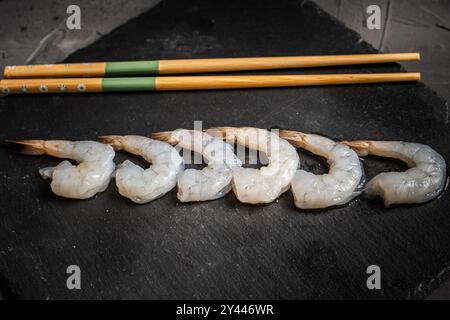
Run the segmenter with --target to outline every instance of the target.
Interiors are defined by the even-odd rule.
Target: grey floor
[[[153,7],[161,0],[135,0],[131,1],[123,0],[79,0],[75,1],[65,0],[41,0],[37,1],[29,0],[18,1],[14,0],[1,0],[0,5],[0,61],[0,67],[11,64],[25,64],[55,62],[63,60],[71,53],[92,43],[119,26],[131,19]],[[66,26],[66,18],[70,15],[65,12],[70,4],[77,4],[81,10],[81,30],[68,30]]]
[[[82,0],[77,1],[82,13],[81,30],[67,30],[65,20],[68,15],[65,9],[74,2],[67,0],[50,0],[30,1],[2,0],[0,6],[0,68],[12,64],[49,63],[61,61],[71,53],[92,43],[114,29],[156,5],[161,0],[100,0],[96,1]],[[402,52],[421,51],[422,59],[421,63],[405,63],[404,66],[410,71],[418,71],[422,72],[424,82],[447,100],[450,100],[450,61],[448,57],[450,49],[450,0],[423,1],[419,0],[313,0],[327,12],[344,23],[348,27],[357,31],[365,41],[369,42],[372,46],[384,52]],[[369,30],[365,24],[367,7],[374,4],[379,5],[382,13],[382,28],[378,30]],[[429,299],[450,299],[450,281],[448,281],[430,295]]]
[[[423,77],[422,81],[432,88],[447,100],[450,100],[450,0],[442,0],[427,1],[422,0],[313,0],[329,13],[341,21],[350,28],[357,31],[362,37],[374,47],[384,52],[420,52],[422,57],[420,64],[414,63],[403,63],[409,71],[420,71]],[[366,27],[365,22],[368,16],[366,12],[367,6],[376,4],[381,8],[382,26],[381,30],[370,30]]]

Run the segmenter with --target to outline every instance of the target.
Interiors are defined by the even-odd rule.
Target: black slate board
[[[52,195],[47,181],[38,178],[37,169],[60,162],[48,157],[29,157],[17,155],[2,147],[0,151],[0,272],[13,292],[24,298],[407,298],[421,298],[446,277],[450,259],[450,240],[449,191],[435,201],[424,205],[384,209],[380,203],[360,199],[346,207],[313,213],[295,210],[291,193],[286,193],[275,203],[263,207],[239,204],[232,193],[218,201],[186,205],[177,203],[175,192],[149,204],[138,206],[119,196],[113,182],[107,191],[88,201],[71,201]],[[267,128],[276,126],[323,134],[338,139],[364,138],[415,141],[429,144],[450,160],[448,113],[447,104],[423,84],[403,84],[195,92],[28,96],[13,96],[0,100],[0,139],[36,138],[47,139],[93,139],[102,134],[143,134],[182,127],[192,128],[194,120],[203,120],[205,126],[234,126],[249,125]],[[131,59],[328,54],[376,52],[354,33],[307,1],[166,1],[103,38],[91,46],[72,55],[67,61],[127,60]],[[398,64],[380,66],[303,70],[290,73],[400,71]],[[382,273],[382,290],[369,291],[366,287],[366,267],[373,264],[379,265]],[[82,289],[71,291],[66,288],[66,267],[73,264],[80,265],[82,273]],[[368,178],[383,170],[404,168],[397,163],[378,159],[364,160]],[[321,161],[301,152],[303,165],[319,171]],[[117,161],[129,158],[124,154],[119,154]]]

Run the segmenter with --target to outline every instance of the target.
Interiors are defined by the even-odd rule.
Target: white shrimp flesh
[[[177,150],[167,143],[151,139],[143,136],[129,135],[123,136],[112,135],[98,137],[99,142],[110,144],[116,151],[122,150],[142,157],[152,165],[145,170],[141,167],[128,160],[119,165],[115,172],[116,184],[121,195],[128,198],[134,202],[140,204],[147,203],[164,195],[176,186],[177,178],[184,168],[184,162]]]
[[[442,156],[430,147],[424,144],[395,141],[343,141],[362,156],[371,155],[398,159],[406,163],[411,168],[404,172],[386,172],[379,174],[367,183],[365,189],[365,193],[370,196],[380,196],[384,201],[385,206],[389,206],[395,204],[414,204],[427,202],[438,196],[444,189],[446,182],[446,163]]]
[[[179,175],[177,184],[178,188],[177,198],[182,202],[206,201],[218,199],[226,195],[231,189],[232,173],[232,169],[241,166],[241,161],[237,158],[231,145],[208,134],[200,131],[192,130],[178,129],[171,132],[162,132],[153,134],[152,138],[157,140],[164,141],[181,148],[193,151],[202,155],[208,165],[201,170],[193,169],[187,169]]]
[[[299,158],[295,148],[276,134],[264,129],[249,127],[222,127],[218,128],[213,128],[208,131],[224,140],[239,144],[253,150],[257,150],[266,154],[269,164],[258,169],[238,167],[233,169],[233,190],[238,200],[244,203],[254,204],[269,203],[274,201],[283,193],[289,189],[291,181],[299,165]]]
[[[92,141],[40,140],[24,140],[20,141],[12,141],[12,143],[19,145],[21,153],[32,155],[47,155],[59,158],[71,159],[78,162],[78,165],[74,165],[66,160],[54,167],[43,168],[39,170],[40,175],[45,179],[52,179],[51,186],[52,191],[57,195],[68,198],[77,199],[87,199],[92,197],[96,194],[105,190],[110,182],[112,172],[114,171],[115,166],[113,161],[115,153],[112,147],[98,142]]]
[[[312,153],[327,159],[329,166],[329,173],[318,175],[299,169],[291,182],[292,194],[293,192],[296,207],[303,209],[317,209],[343,205],[349,202],[354,198],[361,193],[364,181],[364,171],[360,160],[356,152],[351,149],[347,146],[322,136],[313,134],[307,134],[299,132],[286,130],[280,130],[280,136],[290,142],[293,146],[304,149]]]

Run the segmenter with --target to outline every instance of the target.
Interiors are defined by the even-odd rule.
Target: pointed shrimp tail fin
[[[123,148],[123,136],[115,135],[108,135],[104,136],[99,136],[96,140],[102,143],[111,145],[116,151],[124,149]]]
[[[159,132],[151,134],[151,137],[152,139],[162,141],[168,143],[172,145],[176,145],[179,141],[172,135],[173,133],[173,131],[166,131],[164,132]]]
[[[279,133],[280,138],[287,140],[290,144],[296,147],[300,148],[304,148],[306,143],[305,144],[305,139],[306,137],[304,133],[295,131],[287,130],[280,130]]]
[[[22,154],[31,155],[42,155],[46,153],[45,150],[45,141],[43,140],[7,140],[6,142],[14,151]]]
[[[206,133],[211,135],[219,139],[221,139],[228,142],[235,142],[236,138],[235,129],[237,128],[229,127],[211,127],[205,131]]]
[[[367,156],[370,152],[370,143],[367,141],[360,140],[358,141],[341,141],[342,144],[346,145],[354,150],[358,155],[363,156]]]

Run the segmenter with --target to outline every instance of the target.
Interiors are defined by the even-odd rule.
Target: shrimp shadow
[[[243,214],[247,214],[249,216],[254,216],[260,214],[261,214],[261,208],[267,208],[273,206],[278,205],[278,201],[281,197],[281,196],[272,202],[268,203],[264,203],[252,204],[240,202],[232,191],[222,200],[224,200],[224,204],[229,208],[237,210]]]
[[[298,212],[293,214],[302,214],[306,216],[328,215],[332,215],[337,213],[337,211],[341,209],[345,209],[351,207],[361,201],[359,197],[355,197],[355,198],[345,204],[332,206],[324,208],[310,209],[297,208],[294,203],[294,199],[292,199],[292,208]],[[343,212],[339,212],[340,215]]]

